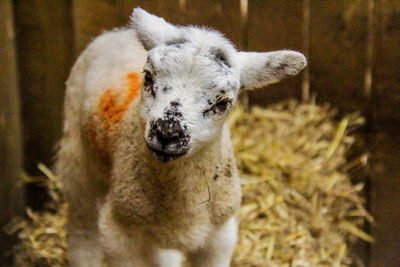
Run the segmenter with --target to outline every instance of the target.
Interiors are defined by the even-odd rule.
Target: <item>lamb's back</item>
[[[140,93],[142,82],[142,70],[148,54],[138,39],[136,33],[133,29],[123,28],[104,33],[92,41],[79,57],[72,70],[67,85],[65,112],[66,124],[70,123],[79,129],[84,141],[94,148],[101,159],[106,162],[110,160],[109,156],[110,144],[118,133],[119,125],[129,106],[135,103]]]

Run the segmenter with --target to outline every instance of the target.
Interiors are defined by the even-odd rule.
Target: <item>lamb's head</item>
[[[154,151],[158,158],[163,161],[168,161],[184,155],[190,155],[200,150],[209,143],[218,140],[229,112],[235,104],[240,91],[264,86],[282,79],[299,73],[306,65],[306,58],[300,53],[286,50],[265,53],[249,52],[238,52],[230,42],[221,33],[205,28],[175,26],[158,17],[150,14],[139,8],[135,8],[131,18],[132,26],[136,31],[143,45],[148,52],[148,59],[144,68],[145,76],[142,95],[141,110],[141,118],[146,124],[145,138],[149,148]]]

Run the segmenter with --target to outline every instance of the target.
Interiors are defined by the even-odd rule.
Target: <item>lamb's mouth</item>
[[[186,151],[181,153],[170,153],[156,149],[147,144],[148,147],[153,153],[158,160],[164,163],[174,160],[186,154]]]

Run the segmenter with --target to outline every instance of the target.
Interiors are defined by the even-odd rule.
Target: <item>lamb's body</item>
[[[101,266],[103,255],[110,266],[180,266],[181,256],[175,250],[186,253],[191,266],[228,267],[237,236],[237,223],[234,215],[240,204],[241,190],[226,119],[237,98],[239,90],[262,86],[299,72],[306,64],[304,56],[295,51],[279,51],[267,53],[238,52],[229,41],[219,33],[208,29],[192,27],[177,27],[140,9],[135,9],[132,18],[132,27],[113,31],[96,38],[81,55],[75,65],[67,82],[64,131],[56,166],[57,172],[63,179],[65,195],[69,204],[68,243],[69,260],[72,266]]]
[[[98,206],[102,213],[101,225],[104,230],[103,246],[118,246],[117,250],[124,251],[121,238],[137,233],[154,247],[176,249],[186,252],[194,252],[199,249],[206,247],[212,232],[219,228],[231,218],[240,204],[240,185],[230,141],[229,128],[225,125],[221,138],[189,158],[182,158],[166,164],[158,161],[149,152],[144,139],[144,128],[138,117],[140,96],[129,99],[129,90],[137,90],[140,95],[140,88],[133,88],[129,77],[136,75],[142,80],[142,71],[147,55],[133,29],[124,29],[107,33],[97,38],[80,57],[74,67],[67,83],[67,89],[65,111],[65,127],[57,164],[58,173],[64,178],[65,190],[70,206],[70,226],[73,230],[70,234],[71,244],[81,251],[78,256],[91,258],[92,263],[98,262],[92,254],[95,250],[99,258],[101,254],[96,226]],[[117,226],[127,231],[123,236],[112,240],[117,234]],[[224,238],[236,240],[234,222],[232,226],[233,235]]]

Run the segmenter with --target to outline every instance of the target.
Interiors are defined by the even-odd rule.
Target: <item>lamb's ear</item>
[[[146,50],[150,50],[156,46],[166,42],[172,39],[176,36],[179,36],[179,28],[165,21],[164,19],[151,14],[140,8],[135,8],[131,16],[131,25],[136,31],[141,42]]]
[[[276,51],[263,53],[253,52],[239,52],[238,54],[241,71],[240,75],[241,83],[243,89],[251,89],[260,87],[277,82],[282,79],[298,74],[307,64],[306,59],[302,53],[288,50],[282,50],[280,51]]]

